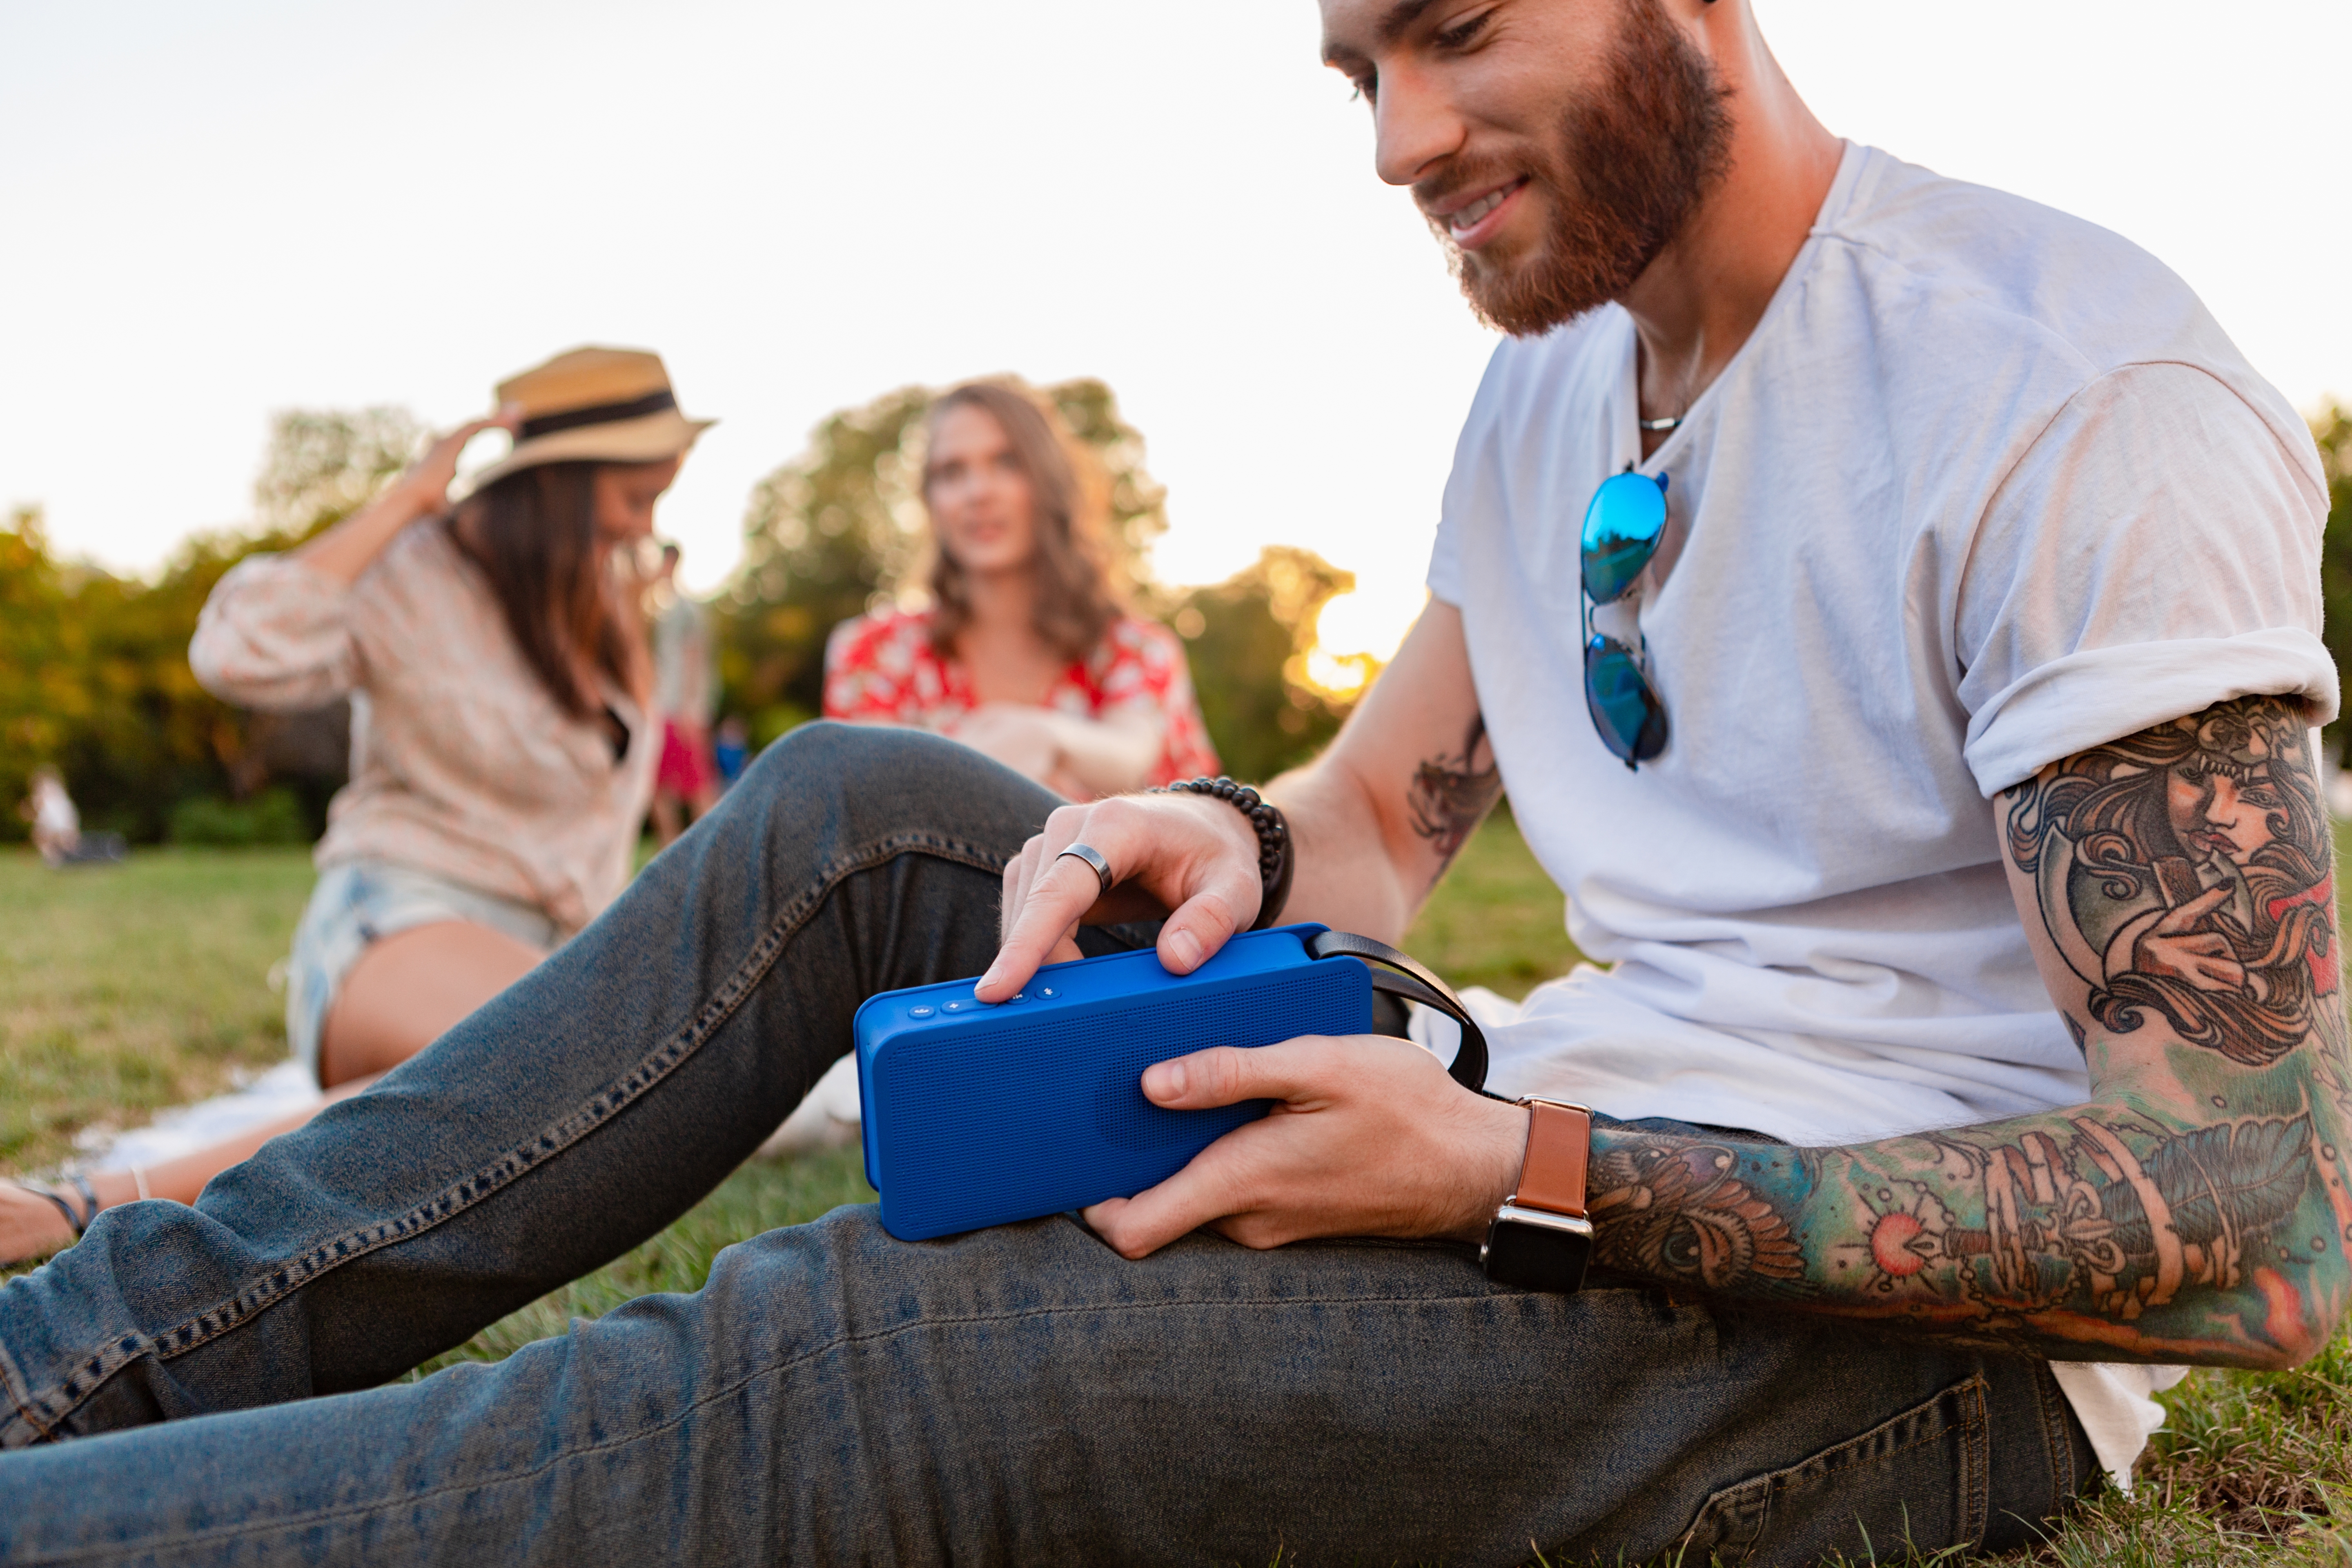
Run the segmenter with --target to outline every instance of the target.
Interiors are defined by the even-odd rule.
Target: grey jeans
[[[104,1213],[82,1243],[0,1290],[1,1562],[1129,1562],[1407,1561],[1636,1560],[1683,1542],[1755,1563],[1806,1563],[1830,1548],[2018,1543],[2091,1480],[2095,1465],[2043,1365],[1788,1315],[1733,1312],[1627,1284],[1558,1298],[1489,1286],[1465,1247],[1344,1241],[1253,1252],[1202,1234],[1130,1264],[1066,1216],[923,1244],[897,1243],[860,1207],[728,1248],[698,1294],[646,1298],[505,1360],[384,1387],[387,1380],[667,1226],[744,1159],[844,1047],[852,1011],[872,991],[978,973],[992,954],[1000,868],[1055,803],[1045,793],[948,742],[820,724],[783,742],[590,929],[415,1059],[215,1181],[196,1207],[138,1203]]]

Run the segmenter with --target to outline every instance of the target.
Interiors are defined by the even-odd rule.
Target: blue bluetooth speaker
[[[1451,1071],[1472,1089],[1484,1081],[1486,1046],[1454,996],[1434,975],[1382,943],[1308,923],[1238,934],[1190,976],[1171,975],[1150,949],[1044,967],[1017,997],[993,1006],[977,1002],[970,980],[877,994],[860,1006],[855,1024],[866,1178],[880,1194],[883,1226],[897,1238],[916,1240],[1079,1208],[1112,1196],[1130,1196],[1171,1176],[1212,1142],[1270,1109],[1267,1101],[1180,1112],[1154,1106],[1142,1096],[1139,1078],[1151,1063],[1215,1046],[1257,1047],[1307,1035],[1359,1035],[1370,1032],[1375,988],[1442,1008],[1463,1024],[1463,1044]],[[1372,970],[1364,959],[1406,971]]]

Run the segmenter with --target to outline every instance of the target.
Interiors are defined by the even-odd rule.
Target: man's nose
[[[1378,91],[1374,113],[1377,174],[1388,184],[1405,186],[1416,183],[1460,148],[1464,136],[1463,121],[1428,79],[1408,66],[1383,76]]]

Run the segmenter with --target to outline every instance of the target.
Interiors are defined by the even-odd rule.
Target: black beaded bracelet
[[[1188,793],[1213,796],[1230,802],[1248,818],[1258,839],[1262,893],[1261,909],[1251,929],[1263,930],[1277,924],[1289,893],[1293,871],[1289,833],[1284,814],[1248,785],[1239,784],[1227,776],[1202,777],[1155,787],[1150,793]]]

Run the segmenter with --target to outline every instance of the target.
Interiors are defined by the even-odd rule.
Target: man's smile
[[[1528,176],[1522,175],[1460,198],[1438,202],[1424,208],[1430,216],[1443,224],[1449,238],[1465,249],[1474,249],[1490,239],[1502,225],[1507,212],[1517,205],[1515,200],[1528,184]]]

